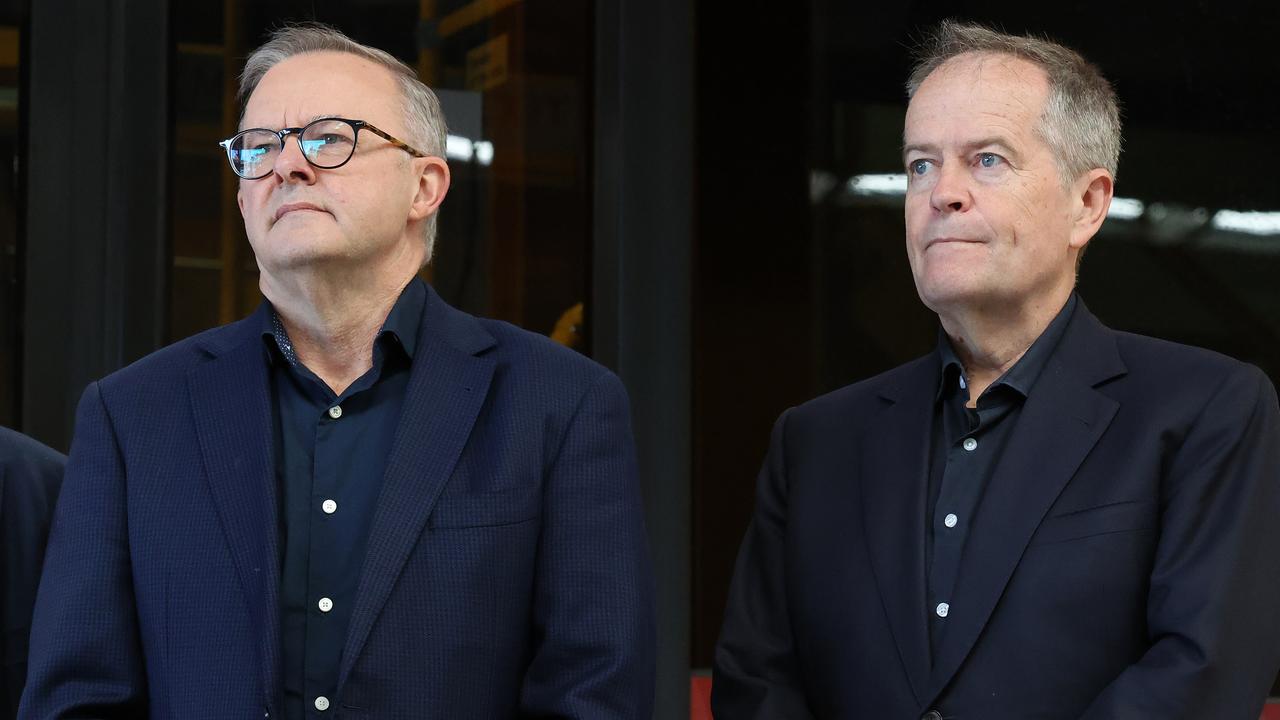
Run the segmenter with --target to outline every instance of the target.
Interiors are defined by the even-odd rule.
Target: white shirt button
[[[343,415],[343,411],[340,405],[336,405],[329,408],[328,415],[333,419],[338,419]]]
[[[329,699],[324,696],[317,696],[314,702],[315,708],[320,711],[324,711],[328,709],[330,705]]]
[[[322,597],[318,602],[318,607],[321,612],[327,613],[331,611],[333,607],[333,601],[327,597]]]
[[[939,603],[935,610],[938,617],[943,618],[947,617],[949,610],[949,603]]]
[[[965,439],[962,445],[965,450],[971,452],[977,448],[978,444],[977,440],[971,437]]]
[[[962,389],[967,389],[967,383],[963,374],[959,375],[959,387]]]
[[[322,511],[326,514],[332,514],[336,512],[337,508],[337,502],[331,499],[325,499],[322,504]]]
[[[954,514],[947,514],[944,519],[944,525],[949,528],[955,527],[958,521],[958,517]]]

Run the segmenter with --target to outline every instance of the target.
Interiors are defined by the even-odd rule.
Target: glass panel
[[[234,134],[235,116],[233,83],[238,72],[237,49],[224,44],[226,24],[219,2],[207,3],[173,3],[170,8],[175,46],[173,61],[174,143],[171,182],[171,234],[173,266],[171,285],[169,340],[176,340],[246,314],[238,292],[241,276],[253,270],[241,264],[240,250],[245,241],[235,205],[235,179],[217,142]]]
[[[336,26],[360,42],[382,48],[417,68],[422,79],[440,94],[450,131],[447,154],[454,182],[440,214],[436,257],[423,274],[448,301],[470,312],[506,320],[548,334],[560,323],[559,338],[589,352],[580,316],[567,312],[586,300],[589,290],[592,5],[590,0],[465,1],[459,0],[389,0],[351,5],[224,0],[220,3],[172,3],[176,81],[173,244],[175,262],[170,333],[173,340],[246,315],[259,303],[256,270],[235,202],[236,183],[216,142],[236,132],[235,83],[245,55],[285,20],[318,20]]]

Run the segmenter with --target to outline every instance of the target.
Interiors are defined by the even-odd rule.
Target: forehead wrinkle
[[[341,115],[329,112],[325,112],[314,115],[301,121],[300,128],[313,122],[324,119],[330,119],[339,117],[343,117]]]
[[[1005,81],[1001,74],[1012,76],[1006,79],[1024,92],[1002,93],[996,98],[1038,112],[1037,108],[1032,108],[1034,97],[1043,94],[1046,100],[1049,81],[1048,74],[1039,66],[1025,59],[1003,53],[981,52],[969,52],[949,59],[926,77],[925,82],[937,76],[938,81],[965,81],[970,91],[981,89],[984,82],[999,84]]]
[[[339,51],[326,51],[302,52],[283,59],[265,72],[254,91],[245,101],[245,109],[254,104],[264,103],[270,106],[280,102],[293,104],[280,109],[282,127],[289,127],[288,116],[291,111],[298,111],[307,106],[315,107],[311,101],[324,96],[324,92],[312,91],[304,102],[299,100],[299,76],[323,72],[330,74],[330,83],[337,83],[343,90],[338,94],[350,101],[353,89],[358,97],[353,103],[338,100],[339,105],[351,105],[347,112],[327,112],[316,114],[299,122],[299,127],[317,119],[332,117],[353,117],[352,112],[373,110],[374,122],[382,127],[393,125],[392,133],[399,129],[403,94],[396,76],[391,70],[360,56]],[[246,113],[242,113],[241,126],[250,126],[245,121]],[[308,79],[302,77],[303,86],[308,86]],[[360,119],[369,120],[367,116],[355,115]],[[274,113],[274,109],[267,107],[264,111]],[[288,79],[283,80],[280,76],[283,72]]]
[[[276,127],[264,126],[255,126],[252,128],[243,127],[247,124],[242,121],[239,130],[252,129],[262,129],[274,131],[278,131],[290,127],[294,127],[301,128],[317,120],[340,117],[333,113],[319,113],[303,120],[296,126],[291,126],[287,119],[288,111],[282,112],[280,124]]]
[[[969,140],[962,142],[961,148],[968,152],[976,151],[983,148],[995,148],[1000,149],[1010,154],[1016,154],[1019,152],[1016,141],[1003,134],[998,133],[994,134],[988,134]]]
[[[1027,145],[1041,138],[1041,127],[1049,96],[1048,77],[1043,69],[1027,60],[1003,53],[978,52],[962,54],[948,60],[927,76],[908,106],[908,119],[903,132],[903,159],[913,150],[942,151],[940,146],[969,145],[966,141],[1001,136],[1007,149],[1022,153],[1031,152]],[[922,129],[947,133],[945,138],[922,137],[917,141],[907,133]]]

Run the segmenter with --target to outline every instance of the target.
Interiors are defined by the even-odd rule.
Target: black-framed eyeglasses
[[[383,138],[393,145],[416,157],[427,155],[365,121],[334,117],[316,119],[302,127],[284,128],[278,131],[262,128],[247,129],[218,144],[224,148],[233,171],[241,178],[252,180],[264,178],[273,172],[275,162],[283,150],[288,136],[296,135],[303,155],[310,164],[320,169],[333,169],[345,165],[354,154],[360,130],[367,130]]]

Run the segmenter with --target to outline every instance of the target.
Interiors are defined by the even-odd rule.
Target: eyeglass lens
[[[310,163],[321,168],[334,168],[346,163],[354,151],[356,130],[351,124],[337,120],[320,120],[309,124],[304,128],[298,138],[302,152]],[[253,178],[263,177],[271,172],[282,149],[281,139],[276,133],[264,130],[250,130],[236,136],[228,146],[228,156],[236,173],[242,177]]]

